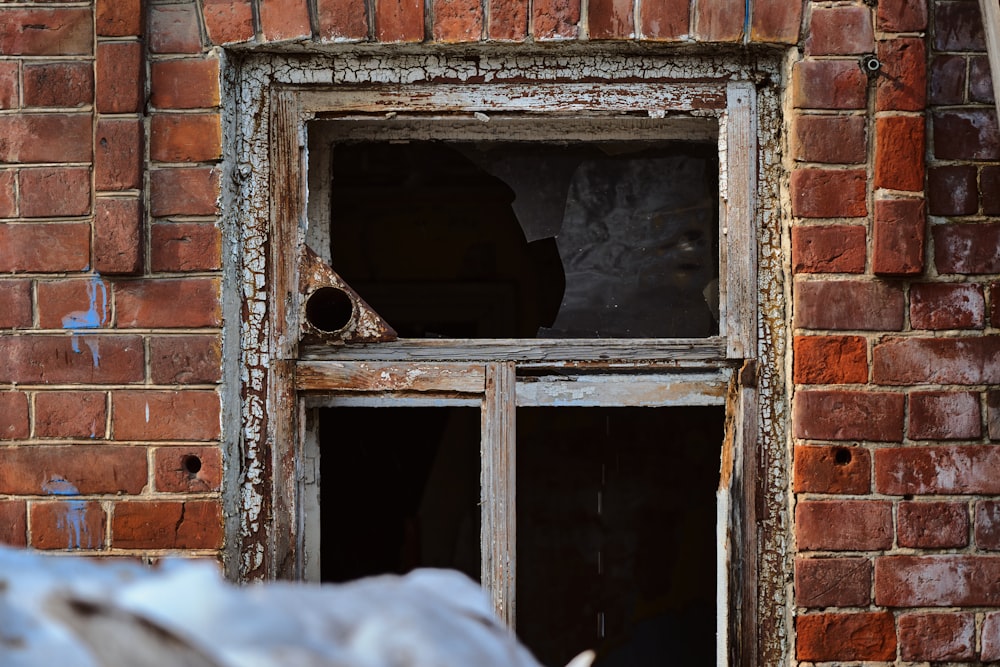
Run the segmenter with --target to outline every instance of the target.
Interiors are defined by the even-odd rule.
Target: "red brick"
[[[145,441],[178,440],[208,441],[218,439],[220,432],[219,416],[220,412],[219,397],[214,391],[206,390],[163,391],[158,390],[132,390],[112,393],[113,422],[112,427],[114,440],[141,440]]]
[[[802,3],[790,3],[785,0],[756,0],[753,4],[751,32],[751,41],[755,43],[769,43],[796,44],[799,40],[799,36],[802,14]]]
[[[2,279],[0,283],[0,301],[4,306],[0,311],[0,329],[8,329],[27,328],[32,326],[31,289],[31,281],[16,279]]]
[[[887,612],[868,612],[864,613],[815,614],[799,616],[796,620],[796,655],[799,660],[816,661],[893,661],[896,655],[896,641],[894,620],[892,614]]]
[[[874,237],[872,267],[875,274],[896,276],[909,275],[918,275],[923,272],[926,229],[925,205],[923,199],[877,199],[875,203],[875,212],[873,230]]]
[[[152,160],[164,162],[199,162],[219,159],[221,155],[221,123],[219,113],[159,113],[152,115],[150,123],[150,156]]]
[[[937,1],[934,8],[935,13],[934,48],[939,51],[986,51],[986,46],[982,21],[979,8],[976,3],[963,1],[953,2],[947,2]]]
[[[891,502],[863,500],[819,500],[798,502],[795,515],[797,548],[801,551],[827,550],[840,551],[863,551],[891,549],[893,538]]]
[[[867,346],[865,339],[859,336],[795,336],[794,341],[794,381],[798,384],[833,384],[864,383],[868,380]]]
[[[884,556],[875,560],[875,599],[877,605],[889,607],[988,606],[1000,606],[1000,557],[964,555],[936,555],[932,556]]]
[[[988,436],[990,440],[1000,440],[1000,391],[994,390],[987,391],[987,424]]]
[[[0,162],[18,163],[89,162],[92,156],[92,127],[90,114],[23,113],[15,115],[0,116]]]
[[[866,248],[866,232],[864,227],[859,225],[831,225],[827,226],[792,226],[792,264],[794,273],[863,273],[865,268]]]
[[[904,395],[897,393],[819,390],[796,391],[794,398],[793,421],[794,436],[798,438],[822,440],[865,440],[889,442],[898,442],[902,440]]]
[[[141,0],[96,0],[96,27],[98,36],[120,37],[127,36],[139,36],[143,34],[142,30],[143,26]]]
[[[935,105],[950,105],[963,103],[965,98],[967,61],[965,57],[959,55],[937,54],[930,63],[930,70],[929,101]]]
[[[142,44],[138,42],[112,42],[99,44],[97,51],[97,80],[96,84],[97,94],[97,110],[102,113],[125,113],[141,111],[143,98],[143,59]]]
[[[587,14],[589,35],[591,39],[615,39],[630,38],[634,36],[635,24],[633,10],[634,4],[629,0],[590,0]]]
[[[424,39],[424,3],[411,0],[375,0],[375,27],[376,37],[379,42],[418,42]]]
[[[889,32],[918,32],[926,29],[928,16],[926,0],[880,0],[877,6],[876,25],[880,31]]]
[[[639,3],[639,23],[642,37],[649,40],[668,41],[679,41],[690,33],[690,4],[688,0],[649,0]]]
[[[968,509],[966,504],[951,502],[901,502],[898,511],[898,544],[903,547],[930,549],[937,548],[960,548],[968,545],[969,535]]]
[[[286,40],[309,39],[311,35],[311,31],[308,2],[304,0],[259,0],[259,10],[261,29],[264,40],[269,42]]]
[[[866,188],[866,174],[864,170],[796,169],[791,176],[792,211],[794,216],[812,218],[853,217],[862,217],[867,215]]]
[[[94,234],[94,259],[95,269],[102,274],[126,275],[140,272],[142,265],[142,212],[138,198],[97,199]]]
[[[221,376],[221,342],[218,335],[183,335],[175,336],[152,337],[149,344],[151,381],[156,384],[207,384],[220,382]]]
[[[150,171],[150,198],[151,214],[155,217],[174,215],[215,215],[217,211],[217,201],[219,194],[219,168],[198,167],[187,168],[154,169]]]
[[[116,119],[101,118],[97,123],[97,133],[95,139],[95,188],[99,191],[114,191],[140,188],[141,184],[143,126],[140,118]]]
[[[810,329],[887,331],[901,330],[903,326],[905,304],[902,289],[897,285],[880,282],[845,281],[800,281],[795,283],[795,327]]]
[[[995,551],[1000,550],[1000,501],[978,501],[975,506],[975,540],[978,550],[990,550]]]
[[[159,61],[151,63],[151,91],[150,102],[154,107],[162,109],[186,109],[215,107],[220,104],[219,81],[219,62],[217,58],[187,59]]]
[[[534,0],[531,4],[532,18],[532,35],[537,40],[570,39],[578,37],[578,26],[581,14],[581,0]]]
[[[862,494],[871,492],[871,458],[868,450],[856,447],[829,446],[796,446],[794,452],[794,472],[793,489],[797,493]]]
[[[16,190],[16,171],[12,170],[0,170],[0,218],[7,218],[16,217],[17,213]]]
[[[862,109],[866,107],[867,93],[867,78],[855,61],[831,60],[805,60],[794,63],[792,77],[793,103],[796,108],[825,109]]]
[[[104,392],[90,391],[57,391],[53,392],[37,392],[35,400],[35,436],[42,438],[104,438],[106,431],[106,396]]]
[[[871,53],[875,46],[871,10],[865,6],[843,6],[826,8],[814,5],[812,10],[808,37],[804,43],[807,55],[839,55]]]
[[[487,13],[487,27],[489,40],[508,41],[524,41],[527,37],[529,4],[527,0],[487,0],[489,9]]]
[[[117,493],[138,494],[147,484],[146,448],[102,444],[94,445],[74,445],[17,446],[0,448],[0,493],[15,495],[65,494],[113,494]]]
[[[796,604],[801,607],[867,607],[870,603],[872,579],[872,563],[866,558],[800,558],[795,561],[795,584]]]
[[[0,61],[0,109],[10,109],[18,107],[18,96],[19,61]]]
[[[953,384],[972,385],[1000,383],[1000,337],[984,337],[950,338],[888,338],[875,345],[873,352],[873,381],[878,384],[900,385],[907,384]]]
[[[880,493],[892,495],[923,494],[1000,494],[1000,448],[990,445],[955,445],[951,446],[939,446],[881,449],[875,451],[875,470],[876,490]]]
[[[26,384],[64,384],[68,383],[91,384],[109,383],[114,384],[142,382],[144,374],[143,364],[144,358],[141,336],[106,335],[86,333],[79,333],[69,336],[25,335],[0,339],[0,382]]]
[[[866,118],[861,116],[829,115],[800,115],[795,118],[793,129],[793,153],[798,161],[834,164],[852,164],[863,163],[867,160]]]
[[[11,500],[0,501],[0,544],[18,547],[24,547],[27,543],[26,503],[23,501]]]
[[[971,328],[980,328],[984,327],[985,311],[985,303],[982,285],[973,284],[933,283],[912,284],[910,294],[910,312],[911,326],[915,329],[929,329],[933,330]]]
[[[0,224],[0,272],[56,272],[84,270],[89,265],[90,251],[90,225],[86,223],[28,223],[24,224]]]
[[[368,38],[368,25],[367,12],[364,0],[317,0],[317,8],[319,36],[321,40],[352,41],[359,41]]]
[[[909,111],[923,111],[927,101],[927,83],[926,50],[922,39],[914,38],[901,38],[879,42],[878,57],[882,65],[877,81],[876,96],[876,109],[880,111],[886,110]]]
[[[694,37],[699,41],[716,42],[736,42],[742,38],[746,14],[746,3],[741,0],[714,0],[716,1],[692,3]]]
[[[196,12],[196,5],[192,3],[182,4],[149,4],[149,48],[152,53],[199,53],[202,47]]]
[[[884,116],[876,118],[876,139],[874,183],[876,187],[908,191],[923,191],[925,171],[925,124],[922,116]]]
[[[928,183],[929,210],[932,215],[966,215],[975,214],[978,210],[978,200],[976,167],[969,165],[950,165],[930,168],[929,172]]]
[[[982,646],[980,658],[984,661],[995,661],[1000,660],[1000,613],[994,612],[985,615],[982,627]]]
[[[23,217],[33,218],[46,217],[67,217],[87,215],[91,210],[91,180],[89,168],[41,168],[21,170],[19,174],[20,212]]]
[[[183,279],[155,279],[120,283],[116,286],[115,297],[117,312],[117,326],[123,328],[175,328],[214,327],[220,325],[219,282],[213,278],[187,278]]]
[[[1000,132],[998,132],[995,109],[973,109],[938,111],[933,114],[934,154],[937,158],[947,160],[1000,160]]]
[[[472,42],[481,40],[483,31],[483,8],[479,0],[433,0],[433,38],[437,41],[449,43],[466,42]]]
[[[156,492],[166,492],[192,493],[217,491],[221,488],[222,476],[222,461],[221,450],[217,447],[165,447],[157,448],[154,453],[154,483]]]
[[[0,391],[0,440],[16,440],[28,438],[29,433],[29,423],[27,395],[18,391]]]
[[[31,546],[36,549],[55,550],[99,550],[104,548],[105,537],[106,515],[100,502],[64,499],[53,501],[36,501],[31,504]]]
[[[1000,215],[1000,167],[994,166],[986,166],[981,169],[980,184],[982,199],[982,212],[986,215]]]
[[[93,66],[88,62],[26,63],[23,68],[23,99],[25,107],[76,107],[91,104],[94,97]]]
[[[39,327],[46,329],[87,329],[107,327],[111,306],[109,295],[110,287],[106,282],[95,276],[91,278],[78,278],[49,281],[39,281],[37,285],[37,304],[39,315]]]
[[[912,613],[899,616],[899,635],[900,653],[903,660],[910,661],[944,661],[973,660],[975,656],[975,617],[971,614],[940,613],[936,614]]]
[[[60,8],[56,9],[14,8],[0,8],[0,53],[10,56],[88,55],[92,53],[93,43],[93,27],[91,10],[87,8]]]
[[[215,270],[221,267],[221,235],[219,229],[212,223],[155,223],[151,229],[151,269],[155,272],[171,272]]]
[[[938,272],[942,274],[991,274],[1000,273],[1000,223],[973,223],[969,224],[945,224],[932,227],[935,245],[935,262]]]
[[[216,549],[221,547],[223,534],[221,504],[214,500],[183,501],[132,501],[116,503],[113,511],[112,528],[112,546],[121,549]]]
[[[214,44],[221,45],[231,43],[251,41],[254,37],[254,31],[252,3],[248,0],[203,0],[202,9],[209,39]]]

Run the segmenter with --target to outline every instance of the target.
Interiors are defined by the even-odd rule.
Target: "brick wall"
[[[148,557],[174,552],[217,557],[223,547],[219,389],[221,240],[217,223],[221,146],[219,45],[306,41],[322,43],[499,41],[517,43],[634,40],[660,43],[723,42],[790,47],[796,58],[786,85],[787,232],[793,283],[794,591],[794,657],[804,662],[1000,660],[1000,309],[1000,143],[977,1],[967,0],[805,1],[590,0],[582,11],[580,0],[434,0],[430,3],[351,0],[213,0],[146,3],[135,0],[98,0],[92,3],[22,3],[0,7],[0,292],[6,305],[0,317],[0,540],[38,548]],[[871,79],[858,64],[865,54],[875,54],[882,66]]]

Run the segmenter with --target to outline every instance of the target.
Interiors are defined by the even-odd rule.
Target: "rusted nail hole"
[[[849,449],[841,447],[835,450],[835,465],[846,465],[850,463],[852,459],[852,455]]]
[[[189,474],[197,474],[201,469],[202,463],[199,457],[195,455],[188,455],[183,458],[182,461],[184,468]]]
[[[311,294],[308,298],[306,305],[306,317],[310,324],[320,331],[331,333],[341,330],[350,322],[353,315],[353,304],[349,296],[344,290],[334,287],[322,287]]]

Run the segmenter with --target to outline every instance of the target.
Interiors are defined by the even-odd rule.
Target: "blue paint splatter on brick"
[[[95,274],[87,285],[88,297],[88,309],[84,311],[73,311],[62,318],[63,328],[73,330],[98,328],[104,325],[106,321],[107,305],[107,288],[100,276]],[[99,367],[99,345],[97,341],[83,340],[90,350],[94,368]],[[75,353],[81,353],[79,342],[74,334],[72,341],[72,348]]]
[[[87,528],[86,516],[87,512],[86,502],[81,500],[65,500],[61,502],[63,510],[62,516],[58,517],[56,527],[67,532],[67,548],[71,550],[75,549],[92,548],[93,540]],[[79,496],[79,490],[72,483],[60,476],[54,476],[42,485],[42,489],[47,495],[66,496]]]

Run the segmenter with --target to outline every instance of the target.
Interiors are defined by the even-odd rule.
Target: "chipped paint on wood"
[[[485,389],[485,366],[481,364],[444,363],[436,364],[396,364],[372,362],[337,362],[333,361],[313,362],[302,361],[296,364],[296,387],[303,391],[379,392],[396,391],[469,393],[482,394]]]
[[[518,382],[516,400],[519,407],[556,407],[560,406],[583,407],[605,406],[674,407],[724,404],[727,372],[720,372],[711,374],[673,375],[566,375],[523,378]]]

